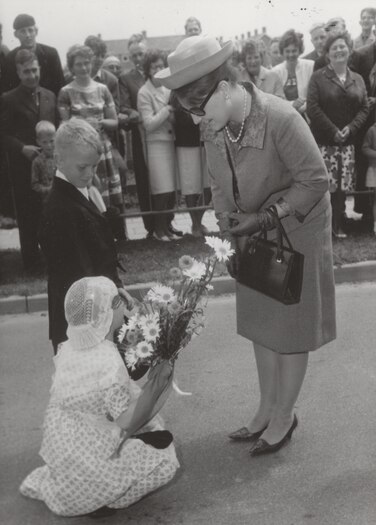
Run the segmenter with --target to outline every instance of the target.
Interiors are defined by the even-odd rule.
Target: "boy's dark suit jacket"
[[[51,91],[57,96],[60,90],[65,83],[60,59],[56,49],[46,45],[37,43],[35,51],[40,67],[40,85],[45,88]],[[17,47],[8,53],[5,60],[4,77],[4,91],[8,91],[18,86],[20,82],[17,72],[15,62],[15,56],[22,47]]]
[[[50,338],[55,345],[65,340],[67,325],[64,313],[64,299],[67,291],[71,284],[80,278],[92,276],[105,276],[111,279],[118,287],[122,287],[117,268],[117,254],[111,230],[107,221],[93,204],[83,196],[75,186],[59,178],[55,178],[51,192],[45,206],[40,231],[40,242],[47,261],[48,272],[49,328]]]

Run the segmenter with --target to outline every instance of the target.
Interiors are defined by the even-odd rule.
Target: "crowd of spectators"
[[[158,83],[154,73],[166,66],[166,51],[149,49],[143,33],[132,35],[128,41],[128,54],[134,68],[125,72],[120,58],[107,53],[106,43],[98,36],[91,35],[68,50],[64,71],[56,48],[37,42],[38,28],[32,15],[20,14],[13,21],[14,34],[21,44],[10,52],[1,42],[0,61],[1,116],[0,129],[3,148],[0,177],[0,215],[15,215],[20,233],[21,251],[25,269],[32,271],[40,264],[37,233],[43,204],[50,189],[55,170],[53,148],[55,132],[60,123],[74,117],[84,119],[98,131],[101,141],[102,153],[89,195],[98,209],[108,217],[115,240],[127,239],[124,224],[124,195],[127,189],[127,165],[133,167],[139,207],[148,237],[167,242],[183,235],[173,227],[172,220],[177,196],[184,198],[192,220],[192,235],[199,237],[208,233],[201,219],[211,199],[205,155],[199,128],[171,97],[170,91]],[[309,125],[328,168],[333,211],[333,235],[346,237],[346,194],[355,193],[355,211],[362,214],[364,228],[376,232],[376,209],[372,192],[376,189],[376,150],[375,115],[376,65],[375,8],[363,8],[360,14],[361,34],[353,40],[346,29],[346,22],[340,16],[315,25],[309,30],[314,51],[304,55],[303,35],[292,29],[268,43],[258,37],[240,41],[236,39],[232,63],[237,67],[241,81],[252,82],[262,91],[287,100]],[[190,17],[184,25],[186,37],[201,35],[202,29],[199,19]]]

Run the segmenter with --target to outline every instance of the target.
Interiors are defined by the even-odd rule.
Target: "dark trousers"
[[[9,217],[15,219],[16,217],[14,202],[9,172],[7,158],[5,154],[4,155],[0,153],[0,214],[6,217]]]
[[[151,211],[151,201],[150,192],[148,171],[144,156],[143,148],[140,133],[137,127],[132,130],[132,147],[133,161],[135,176],[136,187],[137,191],[140,209],[142,211]],[[154,228],[154,220],[153,216],[144,216],[143,220],[145,228],[149,233],[152,233]]]
[[[10,168],[11,180],[13,188],[17,220],[19,231],[22,259],[25,270],[32,269],[39,262],[40,258],[38,243],[38,229],[41,210],[41,202],[39,196],[31,188],[31,163],[21,155],[21,157],[10,159]]]
[[[345,192],[336,190],[338,191],[331,193],[332,217],[332,228],[334,233],[337,233],[339,229],[343,227],[344,218],[346,206],[346,196]]]

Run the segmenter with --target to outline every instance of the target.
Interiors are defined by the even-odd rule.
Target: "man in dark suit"
[[[324,47],[327,35],[325,29],[325,23],[316,23],[311,27],[310,31],[312,45],[314,46],[314,50],[303,57],[303,58],[315,61],[324,54]]]
[[[20,14],[15,19],[13,25],[15,37],[20,41],[20,46],[9,52],[7,56],[4,71],[4,90],[8,91],[18,86],[19,82],[19,78],[17,74],[15,59],[17,52],[21,49],[27,49],[33,52],[37,57],[40,69],[40,85],[45,88],[51,91],[57,96],[61,88],[65,83],[61,64],[59,56],[55,48],[42,44],[36,42],[38,31],[33,17],[26,14]]]
[[[42,120],[47,120],[56,125],[56,97],[52,92],[39,86],[39,73],[40,69],[36,55],[28,50],[20,50],[16,56],[16,62],[17,72],[21,83],[14,89],[3,94],[1,98],[0,125],[1,136],[8,156],[11,181],[14,193],[22,256],[25,270],[32,271],[38,269],[39,255],[37,236],[39,211],[40,204],[36,195],[31,188],[31,162],[38,155],[39,151],[36,141],[35,125]]]
[[[67,325],[64,313],[64,301],[66,293],[71,284],[82,277],[103,275],[111,279],[118,286],[119,293],[131,308],[133,302],[132,298],[124,289],[117,270],[118,262],[113,236],[107,220],[89,199],[88,187],[92,182],[102,150],[98,134],[90,124],[81,119],[71,119],[62,124],[57,131],[55,143],[55,155],[57,170],[52,189],[44,208],[40,232],[40,240],[43,252],[47,260],[48,274],[49,334],[56,352],[58,344],[66,340]]]

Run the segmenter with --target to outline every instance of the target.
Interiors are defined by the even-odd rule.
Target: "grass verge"
[[[127,271],[120,274],[125,285],[163,280],[171,267],[176,266],[180,257],[186,253],[194,257],[204,256],[210,252],[203,239],[198,239],[186,234],[181,240],[175,242],[167,243],[147,239],[118,243],[118,249],[122,265]],[[25,275],[22,269],[22,262],[19,250],[5,250],[0,252],[0,296],[19,295],[32,295],[46,292],[47,288],[45,268],[41,270],[40,274],[33,276]],[[334,240],[333,250],[334,254],[334,264],[340,265],[370,260],[376,260],[376,237],[372,234],[355,233],[342,240]],[[223,275],[227,273],[224,264],[218,268],[218,275]]]

